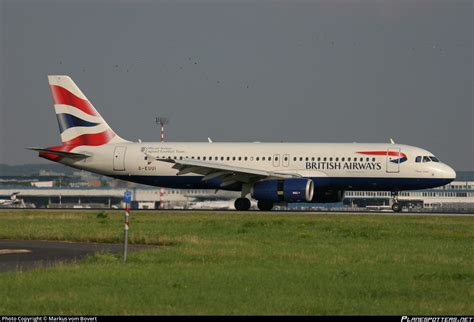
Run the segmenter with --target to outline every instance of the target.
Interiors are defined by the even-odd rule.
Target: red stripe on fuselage
[[[387,156],[406,157],[406,156],[404,153],[391,151],[368,151],[364,152],[357,152],[357,153],[366,155],[383,156]]]
[[[60,86],[54,85],[50,85],[53,98],[55,104],[62,104],[69,105],[75,107],[89,115],[96,116],[100,116],[95,110],[88,100],[85,100],[77,96],[66,89]]]

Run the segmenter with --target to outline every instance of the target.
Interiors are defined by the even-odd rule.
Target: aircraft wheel
[[[258,206],[259,210],[266,211],[270,211],[273,207],[273,202],[271,201],[263,200],[259,200],[257,203],[257,208]]]
[[[399,212],[401,211],[401,207],[399,203],[393,203],[392,208],[393,211],[395,212]]]
[[[234,204],[236,210],[241,211],[246,211],[250,209],[251,204],[249,199],[245,198],[237,198]]]

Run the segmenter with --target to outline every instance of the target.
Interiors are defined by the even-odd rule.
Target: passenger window
[[[238,160],[241,161],[242,159],[242,157],[238,157]]]
[[[317,159],[318,163],[321,159],[319,156]]]
[[[376,161],[375,157],[371,159],[373,160],[371,161],[375,162]]]
[[[235,155],[232,159],[234,162],[236,159]]]
[[[268,157],[268,161],[271,161],[271,157]]]
[[[370,158],[366,158],[366,161],[369,162],[370,160]]]
[[[323,161],[326,161],[328,159],[325,157],[324,156]]]
[[[248,157],[244,157],[244,160],[247,161],[248,159]]]
[[[227,157],[226,160],[229,161],[230,159],[230,157]]]
[[[256,161],[259,161],[259,157],[256,157]]]
[[[341,161],[344,162],[345,160],[344,156],[343,158],[342,156]]]
[[[206,160],[206,157],[204,155],[203,160]]]
[[[331,157],[330,156],[329,161],[332,161],[334,159]]]
[[[348,161],[351,161],[351,157],[348,157]]]
[[[309,158],[307,157],[306,156],[305,161],[309,161]]]
[[[297,159],[298,158],[294,157],[294,161],[297,161]]]
[[[265,157],[262,157],[262,161],[265,161]]]

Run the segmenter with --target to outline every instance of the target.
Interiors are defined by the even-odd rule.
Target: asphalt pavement
[[[123,244],[87,243],[66,242],[27,240],[0,240],[0,272],[24,270],[28,270],[40,267],[45,267],[53,265],[59,262],[73,262],[83,260],[86,256],[101,252],[110,252],[116,254],[123,254]],[[149,248],[154,246],[142,245],[129,245],[127,250],[132,251],[142,250]]]

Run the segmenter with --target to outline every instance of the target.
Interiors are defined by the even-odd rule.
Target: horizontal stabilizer
[[[65,157],[77,159],[82,159],[90,157],[91,156],[86,154],[80,153],[69,152],[63,151],[58,151],[50,149],[40,148],[35,147],[31,147],[26,149],[37,151],[40,152],[48,153],[56,155],[63,157]]]

